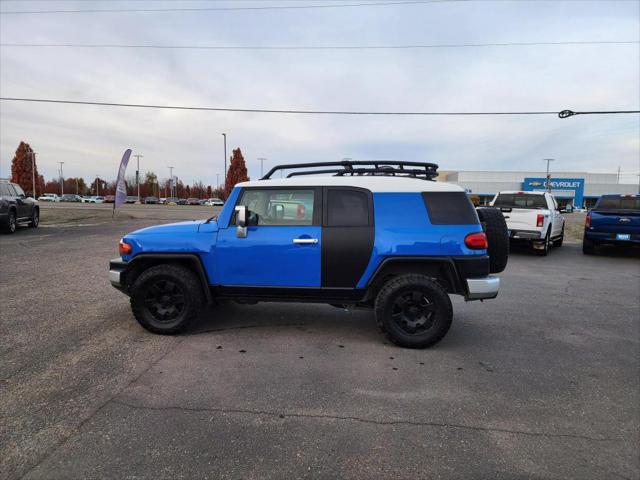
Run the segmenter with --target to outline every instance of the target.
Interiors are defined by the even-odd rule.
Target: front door
[[[237,205],[245,205],[248,210],[248,218],[247,237],[241,238],[236,236],[235,214],[231,219],[229,227],[220,229],[216,246],[215,273],[216,283],[225,286],[285,287],[321,287],[321,254],[322,240],[321,189],[312,187],[289,188],[271,187],[250,187],[242,190],[239,195]]]

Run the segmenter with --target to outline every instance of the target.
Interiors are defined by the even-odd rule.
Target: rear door
[[[363,274],[370,260],[374,241],[374,222],[372,194],[369,190],[353,187],[324,187],[323,192],[322,259],[322,288],[354,288]]]
[[[285,287],[321,287],[322,211],[322,193],[320,187],[252,187],[243,189],[240,193],[236,205],[246,205],[248,212],[247,237],[241,238],[236,237],[235,214],[227,227],[220,229],[215,250],[215,275],[217,283],[226,286]]]

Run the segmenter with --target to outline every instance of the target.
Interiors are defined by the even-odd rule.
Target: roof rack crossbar
[[[335,168],[319,170],[320,169],[291,172],[286,178],[302,175],[324,174],[333,173],[337,176],[352,175],[373,175],[378,174],[411,176],[431,180],[438,175],[437,171],[438,165],[433,163],[409,161],[369,161],[363,160],[359,161],[345,160],[340,161],[293,164],[285,164],[275,166],[260,179],[265,180],[270,179],[275,172],[284,170],[295,169],[302,169],[324,167],[337,167]],[[421,167],[419,168],[404,168],[406,167]],[[353,167],[358,165],[358,169]]]

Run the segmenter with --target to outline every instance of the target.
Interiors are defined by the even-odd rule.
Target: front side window
[[[246,206],[249,211],[249,224],[261,226],[280,226],[313,225],[314,215],[315,193],[313,189],[304,190],[292,189],[250,189],[244,190],[238,204]]]
[[[25,196],[25,192],[23,190],[19,185],[15,184],[13,186],[16,192],[17,196]]]

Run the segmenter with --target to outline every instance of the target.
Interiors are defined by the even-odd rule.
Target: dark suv
[[[20,186],[7,180],[0,179],[0,227],[6,233],[14,233],[19,223],[26,223],[31,227],[37,227],[39,223],[39,208],[38,203],[35,199],[27,197]]]

